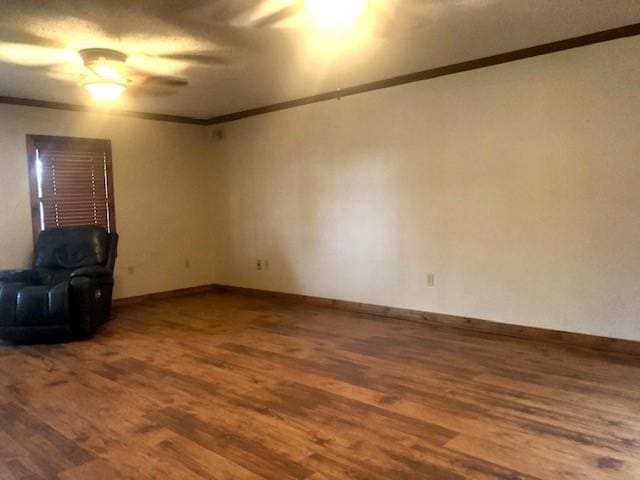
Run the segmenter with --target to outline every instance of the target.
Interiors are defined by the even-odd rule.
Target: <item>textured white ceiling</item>
[[[74,52],[81,48],[96,47],[116,48],[130,55],[130,65],[155,73],[164,73],[186,78],[190,83],[187,87],[152,95],[127,93],[117,104],[118,108],[205,118],[261,106],[440,66],[640,22],[640,0],[371,0],[363,20],[349,36],[341,37],[314,29],[303,14],[269,26],[259,26],[262,17],[296,0],[138,0],[134,2],[115,0],[0,0],[0,95],[74,103],[90,104],[91,100],[78,85],[79,66]],[[179,61],[171,56],[175,54],[185,55]]]

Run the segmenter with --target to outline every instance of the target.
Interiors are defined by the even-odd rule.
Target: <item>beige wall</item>
[[[211,281],[210,254],[211,237],[210,224],[205,220],[209,215],[209,188],[203,175],[205,168],[206,131],[204,127],[16,106],[0,105],[0,239],[0,269],[26,266],[31,262],[32,242],[25,137],[27,133],[38,134],[106,138],[112,139],[116,217],[117,229],[121,237],[116,273],[116,297],[125,297],[204,284]],[[185,267],[188,259],[191,267]]]
[[[512,323],[640,340],[640,160],[639,40],[632,38],[242,120],[211,128],[5,105],[0,109],[0,268],[24,267],[30,262],[31,234],[25,144],[26,133],[110,138],[113,145],[117,227],[122,238],[117,270],[118,298],[215,282],[477,317]],[[257,272],[255,260],[267,260],[270,268]],[[426,285],[429,272],[435,273],[435,287]]]
[[[640,67],[640,39],[632,38],[265,115],[210,128],[209,132],[214,236],[214,280],[223,283],[476,317],[510,323],[640,340]],[[269,270],[256,271],[255,259],[269,260]],[[427,273],[435,273],[435,287],[427,286]],[[214,135],[220,127],[225,135],[221,141]]]

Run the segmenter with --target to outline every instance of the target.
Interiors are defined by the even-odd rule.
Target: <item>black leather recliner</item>
[[[113,272],[117,251],[118,235],[98,226],[80,226],[47,229],[40,233],[34,254],[33,268],[29,270],[10,270],[0,271],[0,338],[15,343],[46,343],[89,338],[94,335],[98,327],[110,318],[113,283]]]

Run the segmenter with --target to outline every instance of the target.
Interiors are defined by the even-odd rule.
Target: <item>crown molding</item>
[[[345,97],[377,90],[431,79],[511,62],[609,41],[622,38],[640,35],[640,23],[634,24],[535,46],[454,64],[425,70],[346,88],[269,105],[214,117],[208,119],[206,124],[211,125],[229,122],[249,117]]]
[[[4,104],[26,106],[58,110],[112,115],[167,122],[203,125],[208,125],[207,120],[193,117],[141,112],[127,110],[107,109],[102,109],[86,105],[72,104],[68,103],[39,100],[6,96],[0,96],[0,104]]]
[[[618,39],[640,35],[640,22],[625,26],[517,50],[421,71],[323,93],[236,112],[215,116],[207,119],[192,117],[122,110],[109,110],[83,105],[5,96],[0,96],[0,104],[18,105],[59,110],[104,114],[150,120],[197,125],[214,125],[325,101],[332,100],[377,90],[431,79],[517,61],[548,54],[596,44]]]

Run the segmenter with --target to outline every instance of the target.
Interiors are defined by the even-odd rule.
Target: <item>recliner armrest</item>
[[[40,284],[38,272],[36,270],[28,269],[18,269],[16,270],[6,270],[0,271],[0,283],[21,283]]]
[[[109,269],[105,267],[101,266],[90,266],[88,267],[82,267],[75,270],[71,273],[71,279],[79,277],[88,277],[98,279],[113,279],[113,272]]]

